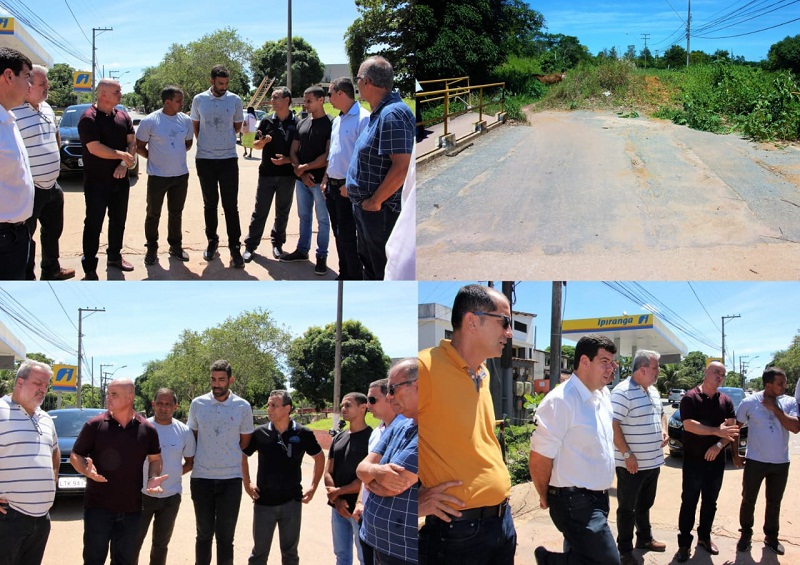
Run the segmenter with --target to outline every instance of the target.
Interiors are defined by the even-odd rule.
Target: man
[[[233,542],[242,494],[242,450],[248,446],[254,430],[252,410],[248,402],[229,390],[234,381],[230,364],[224,360],[217,360],[210,366],[211,382],[211,392],[192,400],[187,424],[194,433],[197,442],[195,459],[190,484],[196,519],[196,534],[195,560],[197,565],[210,565],[213,539],[217,540],[217,565],[232,565],[234,561]]]
[[[564,537],[564,553],[551,552],[541,546],[536,548],[535,557],[538,565],[550,563],[581,563],[603,565],[620,564],[620,558],[608,523],[609,499],[608,491],[614,479],[614,438],[610,397],[606,385],[617,366],[613,358],[618,349],[607,336],[591,334],[581,338],[576,345],[574,356],[574,372],[569,380],[546,395],[536,412],[536,429],[532,435],[529,470],[539,498],[539,508],[548,509],[554,524]]]
[[[294,114],[291,110],[292,93],[285,87],[274,88],[271,98],[273,113],[260,121],[253,147],[262,151],[262,161],[260,165],[255,205],[245,242],[244,262],[251,262],[261,240],[273,199],[275,200],[275,218],[271,232],[272,252],[273,258],[280,259],[286,239],[286,230],[293,199],[295,184],[294,171],[289,157],[292,141],[296,132],[296,123]]]
[[[27,359],[20,366],[17,371],[12,394],[0,399],[0,435],[3,439],[0,451],[0,544],[2,544],[3,562],[12,565],[38,564],[42,561],[51,526],[49,510],[54,501],[60,458],[60,453],[54,424],[49,415],[39,408],[45,397],[52,374],[48,365]]]
[[[317,219],[317,241],[315,274],[322,276],[327,273],[327,260],[330,231],[330,224],[324,196],[320,186],[327,164],[332,125],[329,117],[324,110],[324,91],[320,86],[307,88],[304,94],[304,107],[309,115],[298,123],[294,139],[291,146],[290,158],[297,178],[295,185],[298,217],[300,221],[298,242],[295,252],[281,254],[280,261],[285,262],[308,261],[311,244],[313,214]]]
[[[84,163],[84,193],[86,212],[83,234],[83,255],[81,260],[86,280],[98,280],[97,272],[99,240],[106,211],[108,212],[108,234],[107,265],[125,272],[133,271],[134,266],[122,257],[121,252],[126,221],[130,187],[127,170],[135,166],[136,142],[132,121],[128,114],[115,106],[121,102],[122,96],[120,82],[110,79],[101,79],[97,87],[97,102],[86,110],[78,121],[78,131],[83,148],[82,152]]]
[[[25,280],[31,238],[29,230],[25,222],[32,216],[34,201],[34,185],[27,154],[23,140],[15,123],[15,116],[10,111],[24,102],[29,88],[32,64],[29,58],[14,49],[0,47],[0,111],[0,280]]]
[[[783,555],[786,551],[778,539],[781,503],[788,479],[789,469],[789,432],[796,434],[800,431],[800,421],[797,402],[790,396],[785,396],[787,379],[784,371],[776,367],[769,367],[762,374],[763,390],[745,398],[736,410],[736,419],[740,425],[748,425],[748,440],[744,462],[736,449],[732,449],[734,463],[738,468],[744,464],[742,497],[740,516],[741,536],[737,544],[737,550],[745,552],[750,550],[753,531],[755,506],[762,482],[766,482],[766,506],[763,530],[765,535],[764,544],[778,555]]]
[[[106,404],[108,411],[87,421],[74,444],[70,459],[72,466],[87,478],[84,505],[83,559],[85,565],[103,565],[111,547],[111,561],[117,565],[133,564],[142,511],[143,464],[146,459],[149,463],[149,478],[146,482],[146,491],[153,494],[161,492],[160,484],[169,477],[161,475],[162,463],[158,434],[154,426],[134,410],[135,384],[129,379],[116,379],[108,385]]]
[[[510,479],[494,429],[495,418],[489,386],[489,375],[484,363],[487,358],[499,357],[512,334],[510,305],[508,299],[496,290],[478,285],[468,285],[458,291],[452,310],[453,339],[441,341],[439,346],[419,352],[419,471],[421,483],[419,494],[419,516],[427,516],[419,534],[419,560],[421,564],[464,563],[505,565],[513,563],[516,546],[516,534],[508,502],[511,486]]]
[[[249,565],[266,565],[276,525],[278,526],[280,546],[283,565],[295,565],[299,563],[298,547],[301,526],[302,506],[312,500],[324,472],[325,458],[320,446],[311,430],[289,418],[293,407],[291,396],[284,390],[275,390],[270,393],[267,405],[269,424],[257,427],[242,459],[244,489],[254,502],[253,527],[254,546],[248,561]],[[304,453],[314,458],[314,471],[309,489],[303,490],[301,480],[301,466]],[[247,456],[258,453],[258,474],[256,483],[251,482]]]
[[[412,111],[393,90],[394,76],[391,64],[383,57],[373,56],[363,61],[356,79],[362,99],[369,103],[372,111],[369,124],[364,133],[358,139],[346,178],[347,193],[354,205],[353,209],[358,235],[358,250],[365,280],[382,280],[387,259],[385,246],[400,213],[403,184],[410,164],[414,141],[416,120]]]
[[[359,526],[352,514],[355,509],[361,482],[357,476],[356,470],[358,465],[368,454],[368,443],[372,429],[365,421],[367,398],[363,393],[350,392],[344,396],[341,403],[341,416],[349,425],[349,429],[338,434],[334,439],[330,449],[324,477],[328,500],[328,505],[332,507],[331,524],[336,565],[352,565],[353,547],[354,541],[360,565],[365,565],[358,534]]]
[[[157,493],[147,492],[147,484],[142,487],[143,498],[142,513],[137,543],[137,549],[133,563],[138,563],[140,552],[152,520],[153,524],[152,547],[150,553],[150,565],[166,565],[167,561],[168,547],[181,503],[182,493],[182,485],[181,476],[192,469],[195,450],[195,438],[190,429],[180,421],[172,417],[178,405],[177,395],[170,388],[162,388],[157,391],[153,402],[154,416],[148,419],[157,430],[161,449],[163,471],[169,478],[161,485],[162,491]],[[146,461],[144,473],[148,473],[148,465]]]
[[[618,384],[611,395],[613,414],[612,426],[614,439],[618,505],[617,512],[617,546],[620,556],[621,565],[633,565],[637,563],[633,555],[633,537],[635,525],[637,536],[636,548],[660,552],[666,551],[666,544],[653,538],[650,520],[650,510],[655,500],[660,467],[664,464],[663,448],[668,440],[666,417],[664,413],[660,396],[655,386],[658,378],[660,354],[654,351],[638,350],[633,357],[631,376]]]
[[[679,548],[676,557],[677,562],[688,561],[697,504],[702,493],[699,524],[697,528],[698,545],[714,556],[720,552],[710,536],[716,509],[716,501],[722,485],[725,462],[724,449],[727,444],[735,441],[738,435],[733,404],[728,396],[718,390],[724,381],[726,372],[723,363],[713,361],[706,368],[703,382],[687,392],[681,401],[680,410],[684,428],[683,435],[684,457],[682,471],[682,493],[678,526],[679,530],[678,541]]]
[[[219,242],[217,230],[218,224],[218,203],[221,199],[226,224],[232,267],[243,268],[244,263],[240,250],[241,231],[238,208],[238,184],[239,180],[238,157],[236,150],[236,136],[242,130],[243,108],[240,97],[228,91],[229,72],[223,65],[217,65],[211,69],[210,89],[196,95],[192,102],[191,117],[197,142],[196,167],[204,202],[205,229],[208,245],[203,257],[207,262],[214,259]]]
[[[397,413],[387,397],[388,391],[388,377],[370,383],[367,394],[367,410],[380,420],[379,425],[371,432],[368,444],[368,452],[372,453],[377,446],[384,432],[395,422],[400,422],[406,419],[404,415]],[[362,488],[360,497],[352,516],[361,523],[364,507],[369,493],[362,481]],[[370,564],[374,563],[374,548],[360,537],[361,545],[365,563]]]
[[[41,275],[42,280],[66,280],[74,277],[75,273],[74,269],[61,268],[59,261],[59,239],[63,231],[64,213],[64,199],[63,192],[57,181],[60,170],[60,137],[54,113],[47,101],[49,86],[46,68],[35,64],[31,70],[30,86],[25,103],[12,109],[17,121],[17,125],[26,147],[35,188],[35,195],[32,215],[26,222],[32,238],[39,222],[42,226],[40,237],[42,250]],[[35,242],[31,240],[26,272],[26,280],[35,280]]]
[[[182,214],[187,194],[189,173],[187,163],[187,152],[192,147],[194,131],[191,119],[182,112],[184,101],[184,92],[177,86],[166,86],[161,93],[163,107],[144,118],[140,123],[136,133],[137,153],[147,159],[147,205],[145,223],[145,234],[147,251],[144,259],[145,265],[154,265],[157,260],[158,240],[158,229],[164,198],[167,197],[169,255],[185,262],[190,259],[182,246]]]
[[[321,186],[324,194],[334,236],[339,260],[339,280],[361,280],[363,276],[357,248],[356,229],[352,204],[347,195],[346,186],[346,177],[356,141],[369,122],[370,113],[355,101],[355,90],[350,78],[337,78],[330,84],[330,98],[332,106],[339,111],[339,115],[333,120],[328,164]]]
[[[375,562],[385,565],[399,565],[418,562],[418,540],[417,523],[418,511],[418,387],[418,359],[404,359],[390,370],[388,381],[388,389],[391,406],[406,418],[385,431],[377,445],[358,466],[356,474],[370,493],[366,500],[360,535],[369,547],[375,548]]]

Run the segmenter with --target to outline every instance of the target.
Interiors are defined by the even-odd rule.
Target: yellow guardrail
[[[505,112],[505,83],[502,82],[471,86],[468,77],[458,77],[453,78],[419,81],[420,85],[441,83],[445,87],[434,90],[427,90],[416,93],[417,104],[427,104],[444,101],[443,115],[418,122],[417,125],[422,127],[442,121],[444,126],[444,135],[448,135],[448,123],[450,119],[469,112],[479,111],[479,120],[483,120],[484,111],[489,107],[500,106],[500,112]],[[484,101],[485,90],[501,88],[501,95],[499,100]],[[450,110],[450,105],[457,99],[466,97],[465,107],[452,112]],[[472,103],[473,96],[477,97],[476,104]],[[460,85],[464,81],[467,85]]]

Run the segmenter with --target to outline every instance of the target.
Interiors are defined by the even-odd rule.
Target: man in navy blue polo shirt
[[[346,179],[346,191],[353,204],[353,211],[357,227],[358,253],[362,264],[364,280],[382,280],[387,259],[385,246],[400,213],[403,186],[411,160],[415,134],[415,115],[394,90],[394,76],[391,64],[384,57],[372,56],[362,63],[356,80],[362,98],[368,102],[372,110],[369,124],[357,141]]]

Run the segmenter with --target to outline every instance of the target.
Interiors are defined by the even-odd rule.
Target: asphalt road
[[[532,113],[530,126],[505,126],[494,129],[456,156],[440,158],[418,167],[417,226],[418,280],[496,279],[499,274],[508,279],[703,280],[800,279],[800,148],[751,143],[733,135],[716,135],[646,118],[625,119],[608,112],[550,112]]]

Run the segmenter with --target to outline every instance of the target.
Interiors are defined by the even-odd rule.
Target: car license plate
[[[58,485],[59,489],[63,489],[67,490],[72,489],[84,489],[86,485],[86,477],[59,477],[58,481]]]
[[[79,167],[83,167],[84,166],[82,158],[78,158],[78,165]]]

